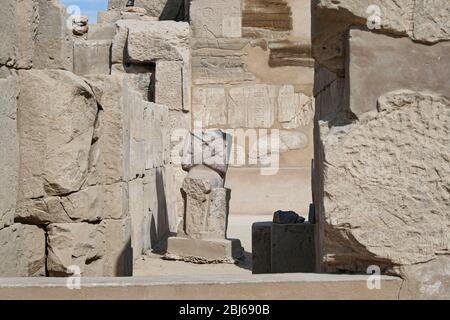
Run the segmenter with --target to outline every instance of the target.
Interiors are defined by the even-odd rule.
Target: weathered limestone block
[[[219,126],[227,124],[227,118],[226,101],[225,88],[221,87],[194,87],[193,96],[192,108],[194,120],[196,122],[201,122],[202,126],[203,127]]]
[[[275,118],[275,106],[277,105],[278,95],[278,87],[269,85],[258,84],[239,87],[234,87],[229,90],[228,103],[231,116],[229,120],[229,125],[234,128],[240,128],[245,122],[245,127],[254,128],[270,128],[274,124]]]
[[[87,178],[91,145],[94,134],[94,126],[97,115],[97,105],[92,90],[86,83],[76,76],[66,71],[20,71],[20,86],[21,90],[18,102],[18,126],[20,150],[19,199],[25,199],[38,198],[47,195],[60,195],[79,191]]]
[[[178,231],[184,215],[185,209],[184,199],[182,191],[182,187],[184,179],[186,178],[187,174],[179,165],[169,165],[164,167],[164,186],[165,196],[167,207],[167,212],[169,228],[169,232],[176,234]]]
[[[0,32],[0,37],[3,41],[0,45],[0,65],[7,65],[11,67],[24,68],[30,68],[32,65],[32,61],[34,53],[35,38],[38,19],[38,12],[37,1],[23,0],[5,0],[0,9],[0,20],[3,26]]]
[[[68,268],[71,266],[76,266],[80,268],[81,276],[102,276],[104,265],[103,257],[105,252],[105,241],[104,234],[100,232],[98,225],[83,223],[68,223],[64,224],[50,224],[47,228],[47,232],[48,236],[47,241],[48,250],[47,263],[47,269],[50,276],[59,277],[72,275]]]
[[[45,225],[51,223],[69,223],[73,222],[71,218],[66,211],[61,202],[61,198],[55,196],[51,197],[46,197],[34,199],[29,199],[21,200],[18,202],[15,214],[15,220],[19,222],[37,225]]]
[[[322,226],[324,263],[327,268],[342,268],[361,271],[370,264],[377,264],[387,269],[395,265],[412,265],[428,262],[448,253],[450,243],[448,226],[450,207],[449,185],[450,161],[449,145],[450,101],[439,95],[402,90],[381,96],[378,100],[378,110],[368,113],[359,121],[337,128],[329,128],[327,122],[321,122],[320,127],[322,151],[320,184],[323,188],[323,203],[319,203],[318,212]]]
[[[0,46],[0,65],[6,65],[10,66],[14,65],[16,59],[18,54],[18,42],[17,19],[18,21],[17,12],[17,0],[5,0],[0,9],[0,19],[2,22],[2,26],[0,35],[2,39]]]
[[[144,113],[144,122],[145,130],[144,134],[145,146],[145,169],[150,169],[160,167],[164,165],[165,151],[165,144],[167,144],[167,138],[164,137],[166,128],[165,128],[168,124],[168,108],[162,105],[153,103],[147,103]]]
[[[129,160],[127,161],[128,167],[127,171],[128,175],[127,179],[130,180],[138,178],[143,176],[145,172],[146,162],[145,126],[144,117],[144,112],[147,107],[150,107],[150,103],[143,100],[138,93],[131,89],[127,86],[125,87],[123,100],[125,105],[130,106],[128,107],[129,117]]]
[[[20,222],[41,225],[52,223],[89,222],[96,222],[101,220],[103,216],[104,196],[104,191],[102,187],[98,186],[93,186],[63,197],[47,197],[35,199],[28,199],[19,201],[15,214],[15,220]]]
[[[150,212],[144,206],[144,184],[143,179],[137,179],[129,182],[129,215],[131,219],[131,242],[133,253],[133,259],[135,260],[140,258],[150,247]],[[145,195],[150,197],[154,195]]]
[[[164,186],[162,182],[162,175],[161,168],[156,168],[154,169],[146,170],[146,174],[143,180],[143,190],[144,212],[149,213],[143,217],[148,219],[145,223],[148,228],[148,236],[144,238],[144,247],[153,249],[154,250],[158,250],[161,243],[167,236],[167,216],[163,210],[165,205],[164,200],[164,193],[160,193]]]
[[[314,106],[311,98],[301,93],[296,93],[293,86],[286,85],[281,87],[279,90],[278,103],[278,120],[282,125],[284,129],[294,129],[310,125],[314,117]]]
[[[204,51],[200,56],[199,52],[194,52],[192,57],[193,81],[196,85],[215,84],[239,84],[243,82],[247,82],[256,80],[256,77],[249,71],[247,66],[241,57],[242,53],[230,50],[221,50],[225,52],[218,54],[216,50],[209,50],[205,53]],[[236,40],[237,44],[241,44],[242,40]]]
[[[0,149],[2,153],[0,157],[0,175],[2,178],[2,182],[0,185],[0,229],[13,223],[17,197],[19,164],[19,147],[17,131],[17,99],[19,92],[17,76],[10,76],[5,79],[0,78]]]
[[[127,58],[126,54],[127,54],[126,48],[129,31],[127,25],[122,22],[118,22],[114,25],[116,26],[116,30],[112,45],[111,54],[111,64],[123,64]]]
[[[221,130],[218,129],[214,130],[195,130],[186,137],[183,152],[182,168],[186,171],[189,171],[199,165],[204,165],[215,171],[223,177],[225,177],[228,167],[232,144],[232,139],[231,135],[225,133]]]
[[[0,264],[0,277],[36,277],[45,276],[46,247],[45,230],[35,226],[18,224],[16,223],[9,227],[0,230],[0,255],[2,258]]]
[[[344,35],[351,25],[372,26],[371,21],[375,21],[374,16],[380,16],[380,32],[407,36],[414,40],[427,43],[433,43],[448,40],[450,36],[450,27],[448,23],[450,14],[450,7],[448,1],[444,0],[431,1],[427,0],[403,0],[399,1],[383,0],[366,0],[362,1],[346,0],[337,2],[330,0],[315,0],[313,4],[313,49],[316,60],[334,72],[342,71],[344,67],[345,51]]]
[[[114,23],[120,20],[120,11],[116,10],[110,10],[106,11],[99,11],[97,15],[97,23],[101,24],[106,23]]]
[[[404,281],[399,297],[403,300],[410,299],[435,299],[446,300],[450,295],[450,257],[446,256],[441,256],[428,263],[402,267],[400,272]]]
[[[90,25],[88,35],[88,40],[107,40],[112,41],[116,33],[116,29],[115,24],[111,23],[100,23],[96,24]]]
[[[74,73],[78,75],[99,74],[110,74],[110,62],[111,46],[112,44],[110,40],[81,40],[74,42]]]
[[[125,20],[117,22],[119,29],[124,28],[128,31],[128,37],[126,50],[127,56],[127,62],[140,64],[151,63],[159,60],[174,61],[189,61],[189,50],[190,29],[189,24],[183,22],[165,21],[147,21]]]
[[[133,275],[133,261],[131,243],[131,226],[130,219],[112,220],[106,219],[101,222],[99,226],[99,231],[103,234],[105,241],[105,249],[103,257],[104,267],[102,276],[107,277],[125,277]]]
[[[103,200],[104,200],[102,209],[103,211],[102,215],[104,219],[112,219],[117,220],[124,219],[128,216],[129,210],[129,197],[128,184],[124,182],[120,182],[110,185],[102,186],[103,192]]]
[[[93,90],[98,104],[102,107],[100,120],[101,134],[98,140],[95,144],[98,148],[91,150],[91,162],[89,169],[88,185],[105,184],[110,185],[128,179],[128,166],[130,147],[129,131],[130,126],[129,115],[129,110],[132,106],[128,103],[125,103],[122,96],[124,92],[124,80],[122,76],[118,75],[91,75],[84,77]]]
[[[79,16],[72,18],[72,32],[74,36],[85,38],[85,36],[88,32],[89,31],[88,18],[87,16]]]
[[[169,259],[182,260],[197,263],[231,263],[242,256],[242,250],[239,240],[228,240],[226,236],[229,211],[230,190],[223,187],[228,166],[227,160],[231,152],[231,137],[220,130],[211,130],[207,132],[199,132],[195,131],[188,136],[183,153],[183,169],[189,173],[184,180],[181,188],[184,192],[185,204],[185,210],[178,237],[169,237],[166,258]]]
[[[77,221],[92,222],[96,222],[100,221],[103,217],[104,191],[101,186],[93,186],[72,194],[65,197],[61,197],[61,203],[63,208],[66,213],[72,220]]]
[[[191,15],[191,23],[195,37],[200,38],[238,38],[242,36],[242,19],[241,0],[193,0],[191,3],[191,7],[190,11]]]
[[[71,23],[71,19],[66,12],[65,8],[56,0],[37,0],[39,7],[39,23],[37,29],[35,52],[33,59],[33,67],[40,69],[61,69],[73,71],[73,48],[72,31],[68,27],[68,22]]]
[[[369,111],[376,110],[376,103],[379,96],[390,91],[404,89],[416,91],[425,90],[446,96],[450,99],[450,84],[447,73],[441,71],[450,69],[450,42],[444,42],[432,45],[427,45],[416,43],[407,38],[400,39],[393,37],[373,33],[356,29],[350,29],[348,56],[350,63],[347,73],[348,77],[350,111],[358,116]],[[367,77],[368,72],[371,76]]]
[[[186,195],[187,200],[186,205],[186,214],[185,221],[186,227],[185,231],[190,238],[199,239],[216,239],[225,238],[226,222],[228,212],[227,207],[227,200],[229,200],[229,190],[222,190],[224,181],[218,173],[208,168],[201,166],[197,166],[192,169],[184,181],[182,187]]]
[[[171,110],[186,110],[183,99],[184,95],[183,68],[179,62],[163,61],[157,61],[156,68],[155,75],[156,73],[155,94],[155,102],[159,104],[166,105]]]

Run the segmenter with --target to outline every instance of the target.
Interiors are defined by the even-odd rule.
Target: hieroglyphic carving
[[[193,0],[191,6],[191,15],[192,25],[195,37],[200,38],[226,38],[241,37],[242,34],[241,21],[242,14],[241,9],[241,0]]]
[[[193,98],[194,122],[201,122],[203,126],[225,125],[227,122],[227,114],[226,105],[225,88],[221,87],[204,87],[200,88],[194,88]]]

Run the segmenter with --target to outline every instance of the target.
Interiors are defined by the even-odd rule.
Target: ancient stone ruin
[[[98,12],[98,22],[92,25],[85,16],[70,16],[58,0],[3,0],[0,9],[0,180],[0,277],[68,277],[76,265],[83,277],[114,277],[133,276],[135,263],[150,252],[185,263],[234,263],[244,258],[241,240],[228,238],[229,215],[270,214],[278,210],[292,210],[310,215],[309,224],[291,227],[260,224],[255,239],[271,231],[271,240],[294,249],[257,253],[259,271],[297,270],[298,263],[318,273],[344,273],[365,274],[372,267],[402,279],[401,297],[437,298],[450,296],[450,4],[447,0],[135,0],[109,0],[108,11]],[[307,251],[308,263],[292,255],[293,250]],[[292,243],[300,238],[309,239],[302,249]],[[301,236],[285,236],[289,230]]]

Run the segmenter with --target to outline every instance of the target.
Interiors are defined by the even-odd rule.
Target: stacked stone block
[[[450,167],[448,146],[449,101],[450,83],[447,72],[450,62],[448,54],[450,29],[448,22],[450,7],[448,1],[355,1],[341,1],[337,3],[319,0],[313,3],[313,50],[317,63],[316,67],[315,92],[316,103],[314,185],[315,205],[320,233],[319,242],[321,271],[367,272],[368,267],[375,265],[385,272],[399,274],[405,279],[401,297],[449,297],[449,272],[441,266],[449,264],[449,213],[448,174]]]
[[[312,200],[309,186],[312,152],[312,132],[314,112],[314,102],[312,98],[313,71],[309,36],[307,32],[300,34],[297,29],[309,29],[309,14],[308,1],[211,0],[192,0],[190,11],[190,17],[193,35],[192,48],[192,124],[203,128],[240,129],[234,132],[235,142],[227,186],[235,190],[236,195],[231,202],[232,213],[251,214],[270,214],[279,209],[305,211]],[[272,130],[278,130],[285,141],[279,141],[283,148],[272,153],[258,155],[266,141],[272,139]],[[264,159],[273,156],[279,158],[280,163],[275,165],[274,176],[262,177],[260,168],[268,165]],[[299,196],[285,189],[286,185],[301,184],[305,182]],[[243,187],[249,179],[256,182],[252,188]],[[270,190],[263,187],[270,184]],[[252,138],[246,140],[246,134]],[[289,148],[285,147],[288,140]]]

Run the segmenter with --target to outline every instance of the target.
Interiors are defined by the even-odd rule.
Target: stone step
[[[258,275],[198,276],[194,275],[186,276],[115,278],[81,278],[81,290],[71,290],[66,287],[67,279],[61,278],[0,278],[0,299],[38,299],[51,300],[60,299],[64,300],[77,299],[137,299],[141,300],[154,299],[204,299],[213,300],[217,299],[258,300],[297,300],[320,299],[398,299],[402,283],[400,278],[381,276],[381,290],[369,290],[367,286],[368,276],[360,275],[291,274],[279,274],[277,275]]]

